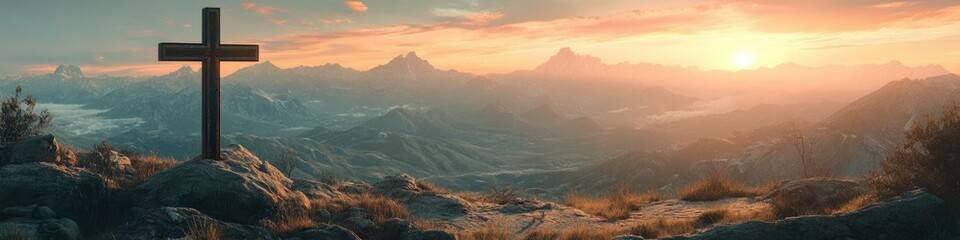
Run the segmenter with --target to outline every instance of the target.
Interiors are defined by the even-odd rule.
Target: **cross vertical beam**
[[[220,44],[220,8],[204,8],[202,16],[202,40],[200,44],[190,43],[159,43],[158,48],[158,61],[202,61],[201,115],[201,159],[207,159],[220,160],[220,71],[219,65],[221,61],[259,61],[259,47],[254,45]]]
[[[218,53],[220,45],[220,12],[218,8],[204,8],[202,18],[202,42],[207,48],[208,56],[202,63],[201,71],[202,69],[201,106],[202,111],[201,128],[201,153],[202,159],[209,159],[220,160],[220,91],[220,79],[219,58]]]

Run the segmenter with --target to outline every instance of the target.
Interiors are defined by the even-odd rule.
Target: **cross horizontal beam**
[[[212,52],[210,46],[204,44],[186,43],[160,43],[159,48],[158,61],[201,61],[206,60],[214,54],[219,61],[250,61],[254,62],[259,61],[259,45],[225,44],[220,45]],[[215,51],[215,54],[210,53]]]

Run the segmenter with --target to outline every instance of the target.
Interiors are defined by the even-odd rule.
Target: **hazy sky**
[[[268,60],[282,67],[336,63],[362,70],[384,63],[396,55],[415,51],[439,68],[481,73],[501,72],[533,68],[563,47],[571,47],[575,52],[601,57],[606,63],[641,62],[730,70],[775,65],[786,62],[815,65],[882,63],[897,59],[909,65],[941,64],[953,72],[960,72],[960,0],[898,1],[856,0],[689,0],[669,1],[637,0],[369,0],[358,1],[312,0],[238,1],[213,0],[201,1],[125,1],[93,0],[77,1],[16,0],[0,2],[0,76],[49,72],[59,64],[79,64],[88,75],[104,74],[125,75],[160,74],[172,71],[186,63],[156,62],[157,42],[200,42],[200,9],[209,6],[222,8],[223,43],[261,43],[261,61]],[[224,63],[224,74],[252,63]]]

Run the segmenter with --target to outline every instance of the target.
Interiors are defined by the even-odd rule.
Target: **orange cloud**
[[[353,11],[362,13],[367,11],[368,7],[362,2],[358,0],[349,0],[345,2],[345,5]]]

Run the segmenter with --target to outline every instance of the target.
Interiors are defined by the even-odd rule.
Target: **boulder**
[[[699,240],[712,239],[741,239],[745,240],[758,239],[896,239],[942,239],[945,234],[955,234],[956,220],[946,215],[943,201],[935,196],[924,191],[916,190],[885,202],[867,206],[851,213],[827,216],[808,216],[794,217],[774,222],[749,221],[730,225],[718,226],[694,235],[663,238],[676,240],[683,239]]]
[[[135,189],[137,205],[144,208],[152,208],[168,206],[193,208],[220,220],[254,225],[261,219],[275,217],[282,207],[309,209],[309,204],[304,194],[290,189],[292,181],[269,163],[260,159],[239,145],[231,145],[222,151],[223,160],[219,161],[200,159],[196,159],[181,163],[167,170],[155,175]]]
[[[16,236],[2,239],[38,239],[61,240],[74,240],[81,239],[80,229],[76,222],[70,219],[65,218],[57,219],[44,219],[22,218],[15,218],[0,223],[0,236]]]
[[[412,231],[422,231],[418,227],[409,221],[401,219],[396,218],[392,218],[385,221],[382,225],[380,231],[382,235],[381,237],[385,239],[400,239],[404,233]]]
[[[526,213],[538,210],[547,209],[551,209],[555,206],[551,203],[540,201],[528,199],[517,199],[519,200],[509,202],[511,203],[504,204],[500,210],[501,213],[513,214],[520,213]]]
[[[416,180],[412,177],[406,174],[400,174],[402,175],[391,176],[387,176],[382,180],[374,184],[371,193],[377,194],[393,198],[407,198],[418,194],[423,191],[416,185]]]
[[[467,214],[472,207],[471,203],[456,196],[445,194],[438,194],[421,189],[417,186],[416,181],[413,177],[405,174],[394,176],[388,176],[373,185],[370,193],[386,196],[394,199],[405,205],[410,212],[416,217],[421,218],[442,218],[449,219],[458,217]]]
[[[81,239],[80,229],[76,222],[70,219],[64,218],[59,219],[46,219],[41,221],[37,229],[37,235],[40,239],[63,240],[72,240]]]
[[[787,181],[783,183],[776,189],[761,198],[765,201],[776,201],[785,202],[799,208],[822,209],[829,209],[838,207],[852,199],[865,193],[867,189],[857,182],[849,180],[824,178],[811,178],[809,179],[803,179]]]
[[[279,237],[260,227],[223,222],[210,217],[194,209],[175,207],[161,207],[147,210],[133,217],[133,219],[114,229],[108,231],[103,236],[109,236],[113,239],[141,239],[145,240],[164,239],[177,239],[184,238],[193,229],[201,229],[209,227],[219,230],[221,239],[279,239]]]
[[[451,219],[466,215],[473,206],[470,202],[456,196],[451,195],[429,194],[429,193],[408,198],[401,201],[411,213],[414,217],[430,219]]]
[[[314,199],[321,199],[340,198],[347,196],[330,185],[322,182],[317,181],[302,179],[294,179],[292,184],[291,189],[302,192],[309,198]]]
[[[364,194],[370,192],[372,186],[367,183],[361,182],[360,183],[354,182],[345,182],[340,185],[339,190],[340,192],[349,194],[358,195]]]
[[[354,233],[347,229],[336,225],[327,225],[325,224],[317,228],[302,231],[291,234],[286,240],[360,240],[361,238]]]
[[[6,209],[13,207],[36,205],[44,205],[61,217],[74,218],[87,215],[89,209],[101,209],[106,202],[108,187],[99,175],[80,168],[70,167],[45,162],[14,165],[8,165],[0,168],[0,209]],[[30,208],[31,213],[36,209]]]
[[[21,164],[43,162],[55,163],[62,165],[72,166],[76,164],[76,156],[74,152],[66,146],[59,143],[54,136],[49,134],[34,137],[21,141],[0,150],[0,166],[7,164]]]
[[[350,217],[339,223],[344,227],[362,235],[366,233],[370,233],[378,231],[379,227],[372,221],[368,219],[360,217]]]

